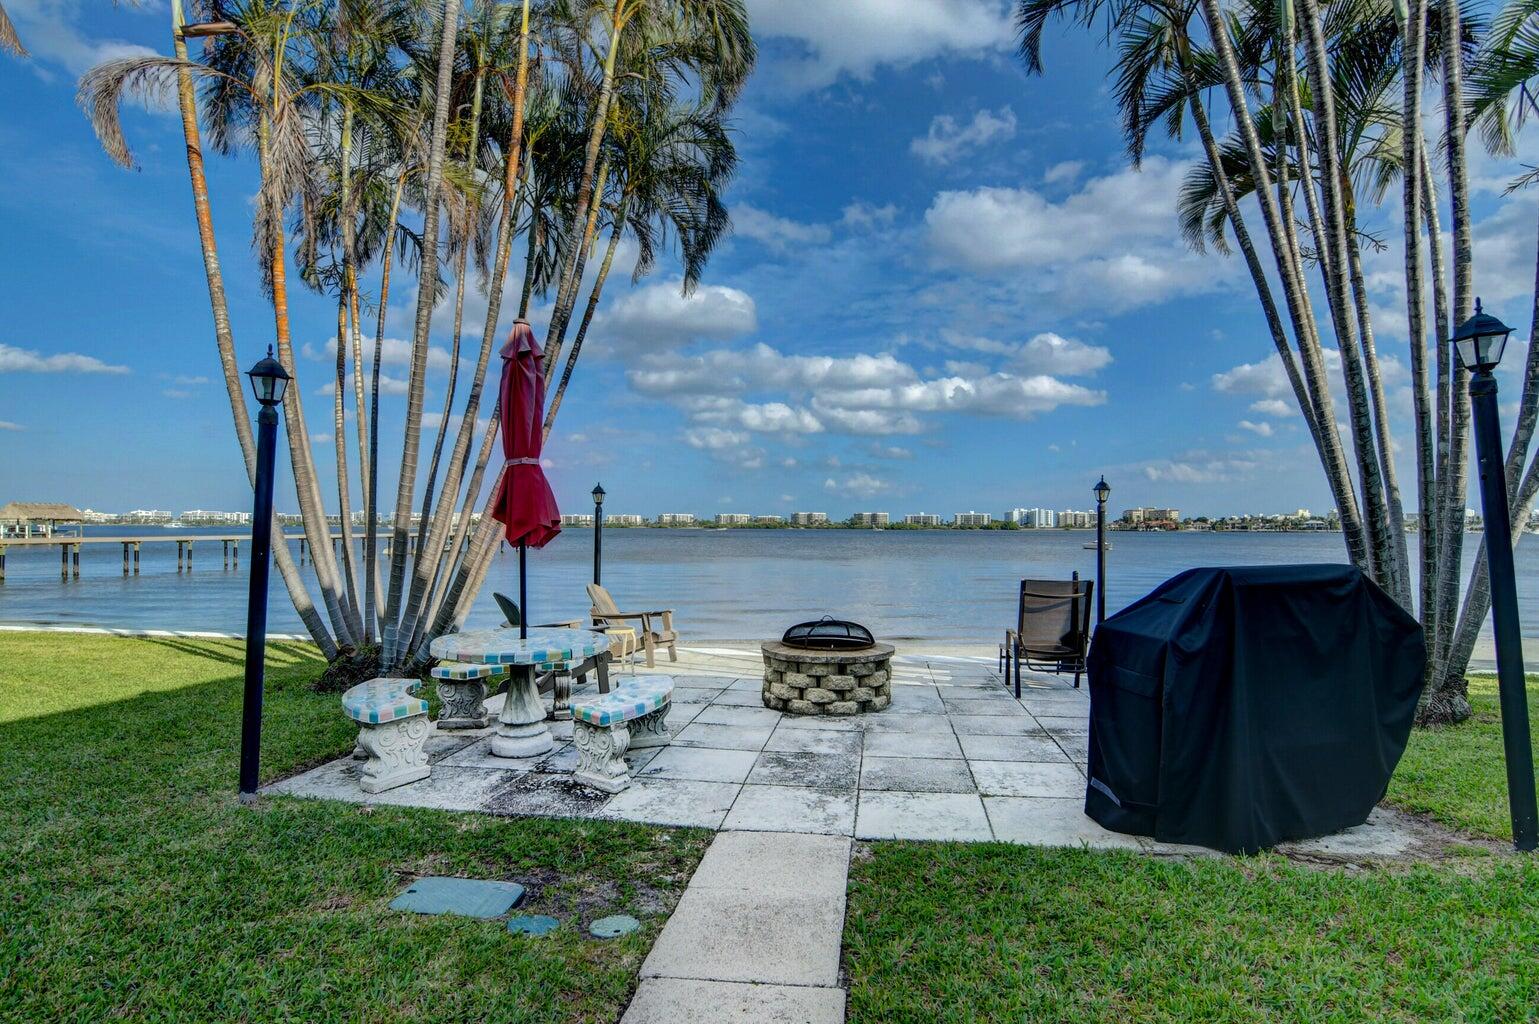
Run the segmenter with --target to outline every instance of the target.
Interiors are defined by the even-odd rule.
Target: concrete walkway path
[[[843,1024],[846,992],[838,985],[851,839],[842,836],[773,832],[723,831],[714,840],[643,965],[640,985],[621,1024],[694,1024],[698,1022],[738,1022],[758,1024]]]

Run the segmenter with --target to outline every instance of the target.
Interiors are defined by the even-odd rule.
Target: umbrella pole
[[[521,613],[520,618],[520,639],[527,639],[529,614],[527,602],[526,563],[527,545],[524,541],[519,543],[519,601]]]

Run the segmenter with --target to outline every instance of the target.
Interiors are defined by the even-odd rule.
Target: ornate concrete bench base
[[[430,772],[425,744],[430,730],[427,702],[409,693],[410,680],[379,678],[352,687],[343,696],[344,711],[361,726],[357,746],[367,759],[361,771],[360,786],[365,793],[378,793],[428,777]]]
[[[672,679],[668,677],[641,677],[622,683],[618,689],[608,694],[572,701],[574,744],[580,757],[574,780],[602,792],[617,793],[630,786],[630,776],[623,757],[627,750],[664,746],[672,740],[665,720],[671,707]]]
[[[499,666],[487,664],[459,663],[445,661],[434,667],[430,674],[437,682],[437,693],[442,703],[437,721],[438,729],[448,731],[486,728],[492,722],[485,706],[490,681],[504,670]]]

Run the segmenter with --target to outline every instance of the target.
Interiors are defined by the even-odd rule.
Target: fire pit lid
[[[799,623],[790,627],[784,632],[781,642],[790,647],[815,650],[849,650],[868,647],[874,644],[874,637],[870,630],[858,623],[825,616],[818,620]]]

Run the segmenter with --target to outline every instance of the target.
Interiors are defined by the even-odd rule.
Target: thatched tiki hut
[[[75,507],[62,503],[40,502],[18,502],[14,501],[0,507],[0,537],[27,538],[35,535],[46,537],[54,536],[60,526],[79,525],[84,521],[83,513]]]

